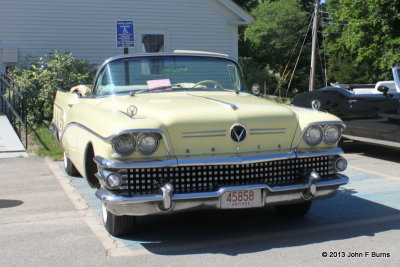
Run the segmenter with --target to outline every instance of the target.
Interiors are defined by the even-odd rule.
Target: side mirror
[[[385,97],[388,97],[388,93],[387,93],[389,90],[389,88],[385,86],[378,86],[377,90],[380,92],[382,92]]]
[[[260,96],[261,94],[261,88],[259,84],[255,83],[252,85],[252,94],[256,96]]]

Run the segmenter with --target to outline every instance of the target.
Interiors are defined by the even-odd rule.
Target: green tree
[[[390,68],[400,61],[400,0],[333,0],[327,2],[329,14],[329,26],[323,31],[328,33],[324,44],[326,48],[328,59],[328,75],[331,81],[336,81],[344,83],[373,83],[377,81],[391,78]]]
[[[288,81],[291,75],[282,75],[288,63],[290,63],[290,69],[293,70],[296,59],[300,49],[293,53],[295,47],[299,40],[303,40],[308,27],[311,10],[307,12],[304,9],[312,7],[310,1],[300,0],[279,0],[275,1],[268,1],[259,5],[251,11],[256,20],[245,30],[245,37],[251,44],[251,54],[254,58],[260,69],[265,69],[268,65],[268,69],[274,73],[282,74],[278,80],[284,83]],[[299,61],[291,88],[297,91],[305,91],[308,87],[310,47],[308,41],[299,60]]]

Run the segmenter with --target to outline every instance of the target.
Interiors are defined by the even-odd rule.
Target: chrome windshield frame
[[[170,53],[166,52],[164,53],[141,53],[121,55],[115,56],[108,59],[101,64],[98,69],[93,80],[92,93],[96,90],[98,83],[100,75],[107,65],[113,62],[121,60],[137,58],[146,58],[153,57],[151,58],[160,57],[196,57],[211,58],[224,59],[229,61],[233,63],[238,69],[241,76],[240,84],[241,90],[238,92],[248,92],[246,85],[244,82],[242,67],[238,64],[237,60],[232,57],[227,56],[222,54],[196,53]],[[106,97],[112,95],[112,94],[108,95],[101,96],[93,95],[89,97]],[[234,92],[236,90],[231,90]]]

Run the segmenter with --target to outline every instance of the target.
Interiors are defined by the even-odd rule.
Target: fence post
[[[28,149],[28,130],[27,111],[27,93],[26,90],[23,94],[22,109],[23,118],[24,122],[25,130],[25,148]]]
[[[28,132],[27,109],[27,92],[24,88],[20,87],[11,80],[11,78],[4,74],[0,74],[0,112],[2,111],[7,117],[18,136],[21,140],[21,142],[25,143],[25,148],[28,148]],[[22,141],[22,129],[26,130],[25,131],[25,142]]]
[[[3,82],[1,78],[0,79],[0,114],[2,114],[4,109],[3,98]]]

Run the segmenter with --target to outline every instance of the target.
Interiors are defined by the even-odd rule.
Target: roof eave
[[[246,25],[250,24],[254,21],[254,17],[251,15],[246,11],[232,1],[230,0],[218,0],[220,3],[226,7],[232,12],[241,18],[244,21],[231,21],[230,24],[235,25]]]

